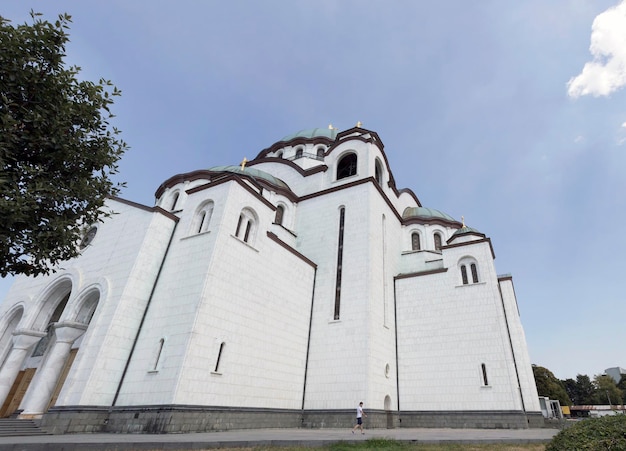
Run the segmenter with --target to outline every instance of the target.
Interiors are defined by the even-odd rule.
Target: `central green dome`
[[[320,137],[324,137],[333,140],[336,138],[337,132],[336,128],[317,128],[307,129],[301,130],[295,133],[283,137],[280,141],[289,141],[298,138],[305,138],[310,139]]]
[[[246,167],[242,170],[240,166],[229,166],[218,166],[207,169],[212,172],[227,172],[263,179],[276,186],[289,189],[289,186],[285,182],[278,178],[266,172],[250,167]]]
[[[430,208],[422,207],[409,207],[404,210],[403,215],[402,214],[403,219],[413,218],[436,219],[441,219],[456,222],[454,218],[447,214],[438,210]]]

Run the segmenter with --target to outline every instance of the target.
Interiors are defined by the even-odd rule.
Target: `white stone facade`
[[[148,207],[113,198],[106,206],[116,213],[100,224],[80,257],[66,263],[50,276],[18,277],[0,308],[0,398],[5,399],[1,414],[62,419],[87,409],[97,409],[92,428],[64,428],[71,431],[104,430],[95,423],[109,424],[111,411],[135,412],[135,430],[163,432],[161,411],[203,412],[194,431],[245,427],[232,416],[241,413],[249,425],[254,412],[265,416],[264,426],[283,426],[280,414],[297,416],[304,425],[343,424],[342,414],[350,425],[354,408],[359,401],[380,418],[376,426],[403,425],[430,413],[463,419],[461,425],[473,425],[471,417],[533,416],[541,413],[511,277],[497,275],[490,238],[439,211],[425,208],[410,190],[397,190],[378,134],[358,127],[344,132],[316,129],[292,135],[264,150],[245,167],[225,166],[174,176],[158,187],[156,206]],[[142,421],[138,412],[161,409],[150,418]],[[216,421],[206,409],[222,412]]]

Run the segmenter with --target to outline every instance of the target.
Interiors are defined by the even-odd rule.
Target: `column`
[[[23,410],[19,417],[31,418],[43,414],[52,396],[55,387],[71,350],[72,343],[86,331],[88,325],[74,322],[62,322],[54,325],[54,329],[56,340],[52,349],[48,351],[44,365],[38,370],[39,376],[35,387],[31,385],[23,402]]]
[[[0,372],[0,401],[0,406],[4,402],[20,370],[25,359],[36,343],[46,334],[42,332],[21,329],[13,332],[12,343],[12,348],[8,355]]]

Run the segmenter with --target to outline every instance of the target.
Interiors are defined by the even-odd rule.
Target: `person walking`
[[[367,416],[363,409],[363,402],[360,402],[356,410],[356,419],[357,423],[352,430],[352,434],[354,434],[356,429],[360,429],[361,430],[361,434],[364,434],[363,423],[362,423],[364,415],[366,418]]]

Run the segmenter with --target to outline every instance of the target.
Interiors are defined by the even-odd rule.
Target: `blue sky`
[[[109,78],[124,94],[114,104],[115,123],[131,147],[120,163],[119,180],[128,183],[121,197],[152,206],[157,186],[172,175],[211,166],[237,164],[297,130],[332,125],[343,131],[358,121],[381,136],[398,188],[412,188],[424,206],[442,210],[492,238],[498,274],[512,273],[532,362],[549,368],[560,378],[599,374],[611,366],[626,366],[626,238],[622,230],[626,216],[626,0],[424,1],[242,1],[40,1],[4,0],[0,14],[18,24],[26,21],[31,8],[54,20],[63,11],[73,16],[67,62],[81,66],[85,79]],[[0,300],[7,293],[10,281],[0,281]]]

